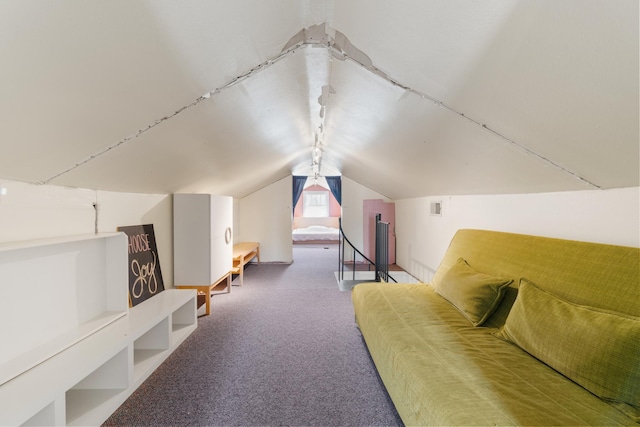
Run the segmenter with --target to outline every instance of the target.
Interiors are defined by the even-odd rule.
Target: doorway
[[[323,244],[336,245],[339,241],[339,220],[341,212],[340,204],[329,187],[324,176],[316,179],[307,178],[293,211],[292,228],[292,239],[294,245]]]

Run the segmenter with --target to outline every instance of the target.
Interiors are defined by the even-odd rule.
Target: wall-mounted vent
[[[442,202],[440,201],[430,202],[430,214],[436,216],[442,216]]]

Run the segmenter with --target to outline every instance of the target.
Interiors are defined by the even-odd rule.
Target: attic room
[[[632,250],[632,271],[615,277],[638,286],[640,235],[640,171],[639,6],[637,1],[418,0],[384,1],[286,0],[152,1],[6,0],[0,3],[0,117],[0,255],[3,320],[38,328],[48,315],[34,316],[32,293],[10,290],[14,283],[47,282],[48,272],[27,274],[31,255],[13,255],[24,248],[75,236],[105,236],[108,252],[121,226],[153,224],[164,289],[174,291],[174,194],[209,194],[231,198],[232,243],[260,242],[260,265],[248,268],[245,286],[234,285],[230,295],[214,296],[212,315],[190,320],[191,313],[181,305],[161,322],[179,318],[195,330],[185,343],[224,323],[216,315],[216,304],[234,320],[234,302],[272,269],[302,268],[306,261],[292,242],[294,177],[341,177],[340,217],[344,233],[355,246],[364,247],[363,202],[377,199],[395,206],[394,263],[422,284],[443,281],[442,265],[451,269],[460,246],[459,230],[483,230]],[[342,411],[307,405],[329,418],[295,412],[302,404],[283,398],[263,412],[247,404],[242,417],[214,418],[212,406],[190,406],[188,418],[178,418],[179,409],[154,423],[250,425],[340,425],[485,424],[494,418],[447,418],[441,413],[402,406],[413,399],[396,390],[401,379],[389,380],[366,335],[362,340],[352,321],[349,348],[363,359],[347,365],[367,367],[373,411],[341,396],[361,418],[348,418]],[[33,391],[13,374],[8,350],[0,360],[0,402],[10,397],[21,410],[0,419],[0,424],[81,424],[95,418],[72,418],[60,408],[81,393],[59,392],[35,399],[23,410],[18,398]],[[638,322],[639,293],[632,291],[611,301],[594,303],[600,311],[631,302],[620,310]],[[638,423],[640,389],[632,389],[634,416],[616,406],[607,421]],[[72,280],[81,273],[59,267],[56,256],[45,252],[43,265]],[[594,409],[593,418],[558,418],[558,424],[602,424],[604,410]],[[333,296],[351,321],[356,300],[336,288]],[[112,418],[111,424],[149,424],[153,418]],[[497,418],[495,424],[527,424],[536,418]],[[43,304],[42,310],[54,317],[71,306]],[[156,371],[174,367],[184,344]],[[126,348],[107,363],[128,364]],[[2,342],[20,341],[19,334],[5,329]],[[151,386],[125,379],[127,390]],[[29,373],[46,367],[40,360],[29,364]],[[171,396],[163,392],[157,400],[170,406]],[[123,406],[134,413],[136,394]],[[638,373],[637,345],[630,350]],[[247,388],[257,393],[266,381]],[[592,306],[587,296],[575,304]],[[294,387],[290,395],[308,396]],[[97,418],[103,423],[114,409]],[[366,333],[362,314],[358,326]]]

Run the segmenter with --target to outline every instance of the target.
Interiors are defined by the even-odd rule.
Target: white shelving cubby
[[[128,263],[126,234],[112,233],[0,245],[0,319],[7,327],[0,329],[0,425],[98,425],[105,421],[126,399],[197,327],[196,291],[168,289],[132,308],[128,308]]]

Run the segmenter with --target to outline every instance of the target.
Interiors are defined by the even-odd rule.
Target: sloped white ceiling
[[[241,197],[290,174],[344,175],[392,199],[432,195],[518,193],[640,186],[638,35],[638,2],[630,0],[497,1],[411,0],[289,1],[283,0],[167,1],[5,1],[0,4],[0,178],[117,191],[157,193],[204,191]],[[320,150],[319,166],[312,166],[314,143]]]

